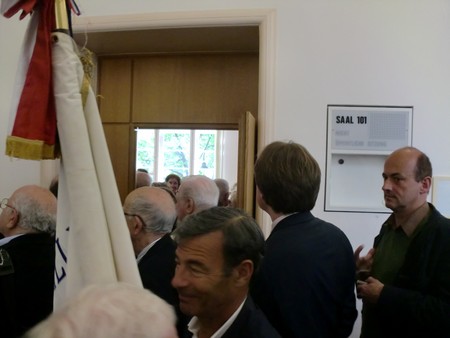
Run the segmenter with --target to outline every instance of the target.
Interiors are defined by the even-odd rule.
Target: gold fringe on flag
[[[15,136],[8,136],[6,142],[6,155],[17,158],[32,160],[50,159],[54,159],[58,156],[55,155],[55,146],[46,144],[40,140],[31,140]]]

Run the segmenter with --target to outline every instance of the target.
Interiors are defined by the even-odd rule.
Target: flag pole
[[[55,16],[56,30],[59,30],[68,31],[69,29],[68,17],[67,12],[66,1],[64,0],[55,0]]]

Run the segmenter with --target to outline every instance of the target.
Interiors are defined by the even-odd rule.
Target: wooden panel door
[[[102,59],[99,63],[99,71],[98,104],[102,121],[104,123],[111,123],[118,122],[127,123],[130,121],[131,109],[131,93],[132,89],[131,85],[132,67],[132,59],[128,57],[129,58],[108,58]]]
[[[122,201],[122,203],[129,192],[129,184],[130,144],[130,129],[128,124],[112,124],[104,123],[103,126],[114,171],[119,192]]]
[[[238,175],[237,195],[238,197],[237,202],[239,207],[245,210],[250,215],[255,216],[255,193],[254,170],[254,164],[256,157],[256,121],[251,112],[247,112],[242,115],[239,125]]]
[[[258,54],[247,54],[189,55],[167,55],[136,58],[134,62],[133,81],[133,104],[132,121],[138,123],[237,123],[243,111],[257,111],[258,99]]]

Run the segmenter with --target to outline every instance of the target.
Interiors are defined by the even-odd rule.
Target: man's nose
[[[188,283],[188,279],[187,281],[185,270],[183,267],[179,266],[177,266],[175,270],[174,276],[172,279],[171,283],[174,288],[180,288],[186,286]]]
[[[390,180],[389,179],[385,179],[382,186],[382,190],[384,191],[391,190],[392,185],[391,184]]]

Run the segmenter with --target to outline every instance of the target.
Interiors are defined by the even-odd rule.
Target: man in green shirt
[[[386,207],[394,211],[383,225],[379,234],[375,239],[373,248],[369,250],[366,256],[360,257],[362,245],[355,250],[356,270],[368,270],[371,276],[357,281],[357,296],[363,300],[361,337],[450,337],[450,220],[442,216],[433,205],[427,202],[427,196],[431,187],[432,168],[429,158],[421,151],[412,147],[405,147],[395,151],[386,159],[383,174],[384,183],[382,188]]]

